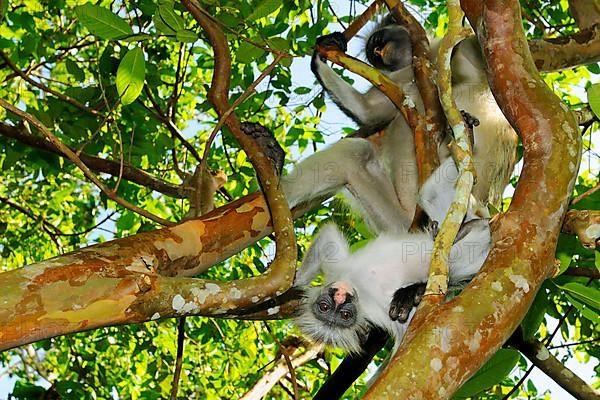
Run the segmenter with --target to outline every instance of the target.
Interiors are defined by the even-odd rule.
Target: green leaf
[[[600,66],[598,63],[595,63],[587,65],[587,69],[591,72],[595,74],[600,74]]]
[[[562,289],[567,292],[580,301],[584,304],[588,305],[597,309],[600,309],[600,290],[590,287],[588,287],[576,282],[570,282],[563,285],[557,285]]]
[[[144,54],[141,48],[135,47],[127,52],[121,61],[117,70],[116,81],[117,91],[121,98],[123,105],[131,104],[139,95],[143,88],[145,76],[145,63]]]
[[[532,338],[536,333],[544,318],[548,301],[548,297],[545,289],[543,286],[535,297],[532,305],[521,323],[524,338],[527,340]]]
[[[122,41],[128,43],[144,41],[153,39],[154,37],[150,35],[141,33],[143,34],[138,34],[126,37],[127,38],[122,39]]]
[[[265,52],[264,50],[246,42],[242,42],[239,47],[236,56],[237,61],[247,64],[261,57]]]
[[[282,2],[277,0],[264,0],[258,4],[253,12],[248,16],[248,20],[252,21],[261,18],[265,17],[272,13],[278,9],[282,6]]]
[[[591,108],[595,115],[600,118],[600,83],[596,83],[588,87],[587,91],[588,101]]]
[[[307,87],[296,87],[298,88],[294,89],[294,93],[302,95],[310,93],[312,90],[311,88]]]
[[[177,31],[185,29],[185,23],[182,17],[175,13],[173,5],[169,5],[165,4],[158,7],[158,15],[163,23],[169,28],[173,31]]]
[[[268,39],[268,46],[276,50],[283,51],[288,51],[290,50],[290,46],[288,40],[285,39],[280,37],[273,37]]]
[[[133,31],[127,22],[107,9],[89,3],[84,5],[75,7],[75,11],[82,24],[93,34],[103,39],[111,40],[121,38],[133,34]]]
[[[561,234],[559,236],[555,257],[560,261],[560,269],[559,273],[561,274],[570,266],[576,247],[577,243],[577,239],[572,235]]]
[[[518,351],[510,349],[499,349],[489,361],[470,379],[455,393],[453,399],[471,397],[488,388],[501,382],[507,376],[517,363],[520,357]]]
[[[159,14],[157,14],[159,13],[155,14],[153,18],[153,22],[158,33],[164,34],[167,35],[174,35],[175,31],[165,24]]]
[[[184,29],[176,31],[176,37],[177,41],[183,42],[186,43],[193,43],[198,40],[198,35],[194,32],[190,30]]]
[[[79,68],[78,64],[70,59],[66,59],[65,64],[66,62],[66,68],[70,75],[71,74],[76,81],[81,82],[85,79],[85,75],[84,71],[80,68]]]
[[[599,310],[596,309],[587,305],[585,305],[578,301],[574,297],[567,294],[566,296],[570,303],[586,318],[593,323],[597,323],[599,316]]]

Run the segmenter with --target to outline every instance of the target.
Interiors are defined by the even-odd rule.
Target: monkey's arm
[[[362,126],[367,126],[375,124],[389,123],[397,114],[397,110],[391,101],[381,92],[378,89],[372,88],[364,94],[359,92],[345,81],[328,65],[324,62],[316,51],[312,56],[311,69],[323,87],[329,94],[341,110],[358,124]],[[341,33],[337,32],[332,34],[321,37],[317,39],[317,45],[324,46],[334,46],[346,52],[346,41]]]
[[[406,231],[411,222],[412,217],[411,213],[403,208],[399,201],[392,183],[380,162],[373,146],[369,141],[359,138],[346,138],[321,151],[315,153],[297,165],[291,173],[282,178],[283,189],[290,207],[294,207],[300,203],[326,195],[332,195],[345,188],[350,192],[367,224],[375,233],[386,232],[397,232]]]

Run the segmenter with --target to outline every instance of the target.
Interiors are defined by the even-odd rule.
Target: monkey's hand
[[[461,115],[467,127],[467,132],[472,148],[474,147],[474,136],[473,131],[474,127],[479,126],[480,122],[478,118],[464,110],[461,110]],[[451,127],[447,125],[445,132],[449,137],[453,137],[453,132]]]
[[[425,283],[417,283],[412,285],[399,289],[394,293],[390,306],[389,312],[389,316],[392,320],[401,322],[402,323],[406,322],[410,314],[410,311],[421,302],[423,296],[425,291],[426,285]]]
[[[468,136],[470,141],[471,147],[472,148],[474,148],[474,133],[473,131],[474,127],[479,126],[480,122],[478,118],[464,110],[461,110],[461,113],[462,117],[466,124],[468,128]]]
[[[318,51],[318,47],[334,49],[346,52],[347,48],[347,40],[341,32],[335,32],[330,34],[322,36],[317,38],[315,46],[315,50],[311,62],[311,69],[315,75],[319,76],[317,64],[318,61],[324,62]]]
[[[479,126],[480,122],[478,118],[464,110],[460,110],[461,114],[463,118],[463,119],[470,129],[473,129],[473,127]]]

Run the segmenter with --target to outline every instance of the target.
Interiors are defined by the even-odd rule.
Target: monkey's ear
[[[305,256],[301,266],[297,271],[294,286],[303,286],[308,284],[314,279],[321,269],[336,268],[349,254],[349,247],[347,242],[343,235],[335,224],[328,224],[320,229],[316,237]]]

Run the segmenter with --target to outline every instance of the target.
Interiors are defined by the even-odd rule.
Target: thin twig
[[[154,114],[157,118],[160,121],[164,124],[171,133],[173,137],[178,139],[190,152],[196,159],[197,161],[201,161],[202,159],[200,155],[193,145],[192,145],[184,138],[182,134],[179,130],[171,120],[164,112],[160,107],[151,92],[147,85],[145,85],[144,90],[155,110]],[[143,106],[148,109],[145,105]]]
[[[217,124],[213,129],[206,142],[202,160],[206,160],[211,146],[217,133],[222,127],[227,119],[236,108],[245,100],[255,93],[255,89],[265,77],[271,73],[274,68],[285,56],[281,54],[278,54],[269,66],[268,65],[255,81],[242,93],[224,113],[220,118]]]
[[[124,170],[124,178],[129,181],[175,198],[186,198],[186,192],[183,186],[173,184],[162,180],[148,173],[127,163]],[[29,134],[23,126],[12,126],[0,123],[0,135],[14,139],[35,149],[42,151],[51,153],[61,157],[66,156],[55,145],[40,137]],[[105,173],[115,176],[119,173],[120,163],[115,161],[102,158],[83,153],[78,154],[77,150],[71,148],[86,165],[93,171]]]
[[[13,71],[23,79],[27,82],[45,92],[52,94],[58,98],[84,111],[96,116],[101,116],[102,114],[96,110],[93,109],[86,106],[75,99],[62,93],[58,92],[39,82],[37,82],[27,75],[20,70],[10,59],[7,54],[0,50],[0,56]]]
[[[600,189],[600,182],[593,187],[589,189],[585,192],[573,198],[570,204],[573,205],[594,193]]]
[[[176,400],[182,367],[183,354],[185,339],[185,331],[186,317],[181,317],[177,328],[178,332],[177,346],[176,361],[173,378],[171,390],[171,400]]]
[[[13,106],[0,98],[0,106],[17,115],[26,120],[34,126],[53,144],[72,162],[79,167],[86,177],[91,181],[112,200],[118,204],[147,218],[160,224],[167,226],[172,226],[176,224],[157,216],[139,207],[132,204],[118,196],[115,192],[102,183],[79,157],[66,145],[50,132],[48,128],[39,121],[36,117]]]
[[[264,325],[277,345],[284,359],[291,377],[291,382],[293,387],[294,395],[294,400],[299,400],[299,393],[298,384],[296,378],[294,367],[291,360],[286,348],[281,343],[277,338],[266,321],[264,321]]]

